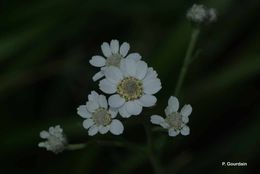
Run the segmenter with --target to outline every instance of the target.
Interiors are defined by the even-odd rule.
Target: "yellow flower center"
[[[177,112],[174,112],[172,113],[166,117],[166,122],[171,126],[169,127],[173,128],[177,130],[180,130],[182,128],[183,124],[182,118],[181,114]]]
[[[119,54],[115,53],[117,54],[112,54],[111,56],[107,58],[106,63],[107,66],[114,66],[119,67],[120,66],[120,62],[123,57]]]
[[[127,77],[122,80],[121,81],[117,87],[117,93],[127,101],[139,99],[142,96],[143,92],[143,86],[141,81],[140,80],[133,77]]]
[[[96,125],[98,126],[103,125],[101,126],[106,126],[110,124],[112,120],[110,113],[104,108],[99,108],[92,114],[92,118]]]

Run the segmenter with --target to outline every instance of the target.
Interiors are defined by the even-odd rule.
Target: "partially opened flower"
[[[90,62],[90,64],[96,67],[100,67],[101,69],[100,71],[93,76],[93,80],[96,81],[103,77],[104,75],[103,71],[108,67],[113,66],[119,67],[120,65],[121,60],[125,58],[128,59],[140,60],[141,58],[140,54],[136,53],[132,53],[128,54],[129,48],[130,50],[130,45],[126,42],[125,42],[120,46],[118,40],[111,40],[110,44],[106,42],[104,42],[101,46],[102,51],[105,57],[97,55],[93,56],[89,62]]]
[[[212,8],[209,8],[203,5],[199,4],[193,4],[191,8],[188,11],[186,15],[187,18],[191,21],[197,24],[208,23],[210,23],[216,21],[217,17],[217,14],[216,9]]]
[[[189,115],[191,114],[192,110],[192,109],[191,105],[184,105],[181,110],[182,111],[178,112],[179,106],[179,102],[177,98],[172,96],[171,96],[168,101],[168,105],[165,110],[166,118],[164,118],[158,115],[155,115],[151,116],[151,122],[154,124],[159,125],[166,129],[168,129],[169,136],[176,136],[180,133],[183,135],[188,135],[190,134],[190,130],[188,126],[186,124],[188,123],[189,119]]]
[[[39,147],[45,148],[49,151],[56,153],[62,152],[65,148],[67,144],[67,140],[63,132],[63,129],[59,126],[61,125],[58,125],[54,127],[50,127],[48,131],[43,130],[43,131],[40,132],[40,137],[47,140],[38,144]]]
[[[148,68],[146,63],[143,61],[136,61],[132,59],[126,59],[121,62],[120,68],[116,67],[111,67],[107,68],[104,72],[106,78],[100,81],[99,86],[102,91],[108,94],[114,94],[108,98],[108,102],[111,107],[119,109],[119,112],[122,117],[129,117],[132,115],[139,115],[142,111],[142,107],[150,107],[154,105],[157,100],[154,94],[158,92],[161,88],[161,84],[160,79],[157,78],[157,74],[152,68]]]
[[[86,105],[82,105],[77,108],[77,112],[81,117],[85,119],[83,122],[83,128],[88,129],[88,133],[91,137],[92,136],[98,133],[104,134],[108,132],[109,130],[113,135],[118,135],[122,134],[124,129],[123,124],[118,120],[114,118],[117,116],[118,111],[114,110],[115,109],[108,108],[108,105],[106,97],[104,95],[100,95],[94,91],[92,91],[88,98]]]

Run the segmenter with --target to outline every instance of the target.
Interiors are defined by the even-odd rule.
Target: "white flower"
[[[151,116],[151,123],[159,125],[166,129],[168,129],[169,136],[176,136],[180,133],[183,135],[188,135],[190,134],[190,130],[188,126],[186,124],[188,123],[189,119],[189,115],[191,114],[192,110],[192,109],[191,105],[184,105],[180,112],[178,112],[179,106],[179,102],[177,98],[172,96],[171,96],[168,101],[168,105],[165,110],[166,119],[158,115],[155,115]]]
[[[106,78],[100,81],[99,86],[102,91],[107,94],[114,94],[109,97],[108,101],[110,106],[118,109],[121,116],[127,118],[133,115],[139,115],[141,112],[143,107],[151,107],[156,103],[157,99],[153,94],[157,93],[161,88],[161,81],[157,78],[157,74],[152,68],[148,68],[146,63],[143,61],[136,61],[132,59],[126,59],[121,62],[120,69],[117,67],[111,67],[107,68],[104,72]]]
[[[100,95],[94,91],[92,91],[88,98],[86,105],[82,105],[77,108],[77,112],[81,117],[86,119],[83,122],[83,128],[88,129],[88,133],[91,137],[92,136],[98,133],[104,134],[108,132],[109,130],[113,135],[118,135],[122,134],[124,129],[123,125],[120,120],[114,119],[117,115],[118,111],[114,110],[115,109],[108,108],[108,105],[106,97],[104,95]]]
[[[201,24],[202,23],[208,23],[216,21],[217,17],[216,10],[212,8],[208,8],[203,5],[200,5],[194,4],[188,11],[186,15],[187,18],[191,21],[195,23]]]
[[[92,57],[90,61],[89,60],[90,64],[96,67],[100,67],[101,69],[101,71],[100,71],[93,76],[93,80],[96,81],[103,77],[104,75],[103,71],[108,67],[113,66],[119,67],[120,65],[121,60],[125,58],[128,59],[140,60],[141,58],[140,54],[136,53],[127,54],[130,48],[130,45],[126,42],[124,42],[120,47],[119,45],[119,41],[117,40],[111,40],[110,45],[106,42],[104,42],[101,46],[102,51],[105,57],[97,55]]]
[[[67,144],[67,140],[63,132],[63,129],[59,126],[61,125],[57,125],[57,126],[48,128],[50,129],[48,130],[50,131],[46,131],[44,130],[40,132],[40,137],[44,139],[47,139],[47,141],[41,142],[37,145],[40,147],[45,148],[49,151],[56,153],[62,152]]]

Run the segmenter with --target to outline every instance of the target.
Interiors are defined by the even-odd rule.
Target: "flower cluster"
[[[43,139],[47,139],[46,141],[42,142],[41,142],[37,145],[42,148],[46,148],[49,151],[51,151],[55,153],[59,153],[63,151],[65,148],[67,144],[67,140],[63,132],[63,129],[59,126],[61,125],[57,125],[53,127],[50,127],[48,131],[43,130],[43,131],[40,132],[40,137]]]
[[[190,131],[189,127],[186,125],[189,121],[189,115],[191,114],[192,110],[192,109],[191,105],[184,105],[181,110],[182,111],[178,112],[179,106],[179,102],[177,98],[172,96],[171,96],[168,101],[168,105],[165,110],[166,119],[158,115],[155,115],[151,116],[151,122],[154,124],[159,125],[166,129],[168,129],[169,136],[176,136],[180,133],[183,135],[189,135]]]
[[[203,5],[200,5],[194,4],[188,11],[186,15],[187,18],[191,21],[197,24],[208,23],[209,23],[213,22],[217,20],[217,14],[215,9],[213,8],[208,8]]]
[[[123,133],[124,128],[122,122],[115,118],[119,115],[124,118],[127,118],[141,114],[143,107],[150,107],[155,105],[157,100],[154,95],[161,89],[161,83],[157,73],[152,67],[148,67],[147,63],[141,60],[142,56],[138,53],[133,53],[127,54],[130,48],[129,44],[125,42],[120,46],[118,40],[111,40],[110,44],[105,42],[101,45],[101,49],[105,57],[96,55],[91,58],[89,62],[92,65],[100,68],[100,71],[93,76],[94,81],[100,80],[99,83],[99,89],[108,96],[108,101],[105,95],[101,95],[94,91],[92,91],[88,98],[86,105],[79,106],[77,110],[78,115],[84,118],[83,127],[88,130],[88,134],[92,136],[98,133],[103,134],[110,132],[115,135],[119,135]]]

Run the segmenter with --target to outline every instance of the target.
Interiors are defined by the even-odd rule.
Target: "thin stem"
[[[149,159],[153,167],[154,171],[155,174],[160,174],[164,173],[162,172],[162,168],[161,165],[156,156],[154,153],[153,148],[152,136],[151,131],[147,125],[145,123],[144,125],[147,138],[148,153]]]
[[[78,144],[71,144],[67,145],[66,149],[69,150],[77,150],[82,149],[86,147],[86,144],[82,143]]]
[[[197,26],[196,28],[194,28],[191,34],[191,37],[188,48],[186,52],[182,67],[180,72],[179,76],[175,90],[175,96],[178,96],[184,80],[188,67],[192,57],[192,55],[194,51],[195,46],[200,32],[200,30]]]

